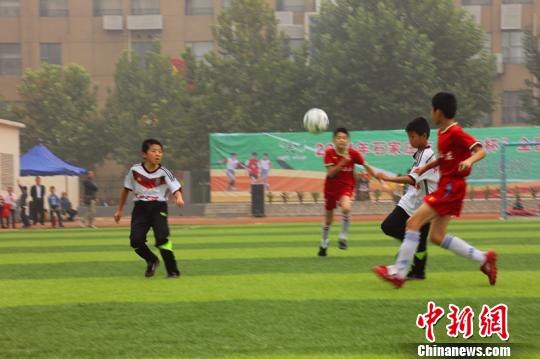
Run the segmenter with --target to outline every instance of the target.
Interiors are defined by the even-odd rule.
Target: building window
[[[93,0],[93,16],[114,15],[123,15],[122,6],[122,0]]]
[[[41,63],[56,64],[60,65],[62,62],[61,47],[61,43],[40,43],[40,49]]]
[[[211,41],[202,41],[200,42],[187,42],[186,41],[185,46],[191,48],[194,55],[197,60],[204,60],[205,55],[213,50],[213,42]]]
[[[491,4],[491,0],[463,0],[462,3],[463,6],[467,6],[484,5],[489,5]]]
[[[504,91],[502,99],[502,120],[504,124],[510,124],[522,122],[526,121],[529,117],[527,113],[525,112],[522,100],[523,96],[527,94],[529,91]]]
[[[16,17],[20,15],[20,0],[0,0],[0,17]]]
[[[502,31],[503,61],[504,63],[517,64],[521,64],[525,63],[526,58],[525,51],[523,44],[524,37],[524,33],[520,31]]]
[[[144,42],[133,42],[132,45],[132,50],[133,52],[137,57],[142,67],[146,67],[146,60],[147,54],[153,51],[153,46],[154,42],[146,41]]]
[[[196,15],[203,16],[213,15],[213,7],[212,0],[186,0],[186,15],[190,15],[192,16]]]
[[[21,75],[21,50],[19,44],[5,43],[0,45],[0,75]]]
[[[304,0],[277,0],[276,5],[276,10],[279,11],[284,11],[301,12],[305,12]]]
[[[503,0],[502,3],[505,4],[528,4],[533,3],[533,0]]]
[[[61,17],[69,15],[69,7],[68,0],[40,0],[40,16],[45,17]]]
[[[160,0],[131,0],[131,15],[160,15]]]

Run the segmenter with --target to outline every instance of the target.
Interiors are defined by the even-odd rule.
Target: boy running
[[[155,139],[146,139],[142,145],[142,153],[144,162],[132,166],[125,178],[124,187],[121,192],[117,210],[113,216],[117,224],[120,220],[125,203],[130,191],[134,192],[134,207],[132,213],[130,238],[131,246],[139,256],[146,261],[147,265],[145,276],[150,278],[154,275],[159,262],[158,257],[146,246],[146,236],[150,228],[154,230],[155,243],[165,264],[168,278],[178,278],[180,274],[172,248],[172,243],[168,238],[170,233],[167,221],[168,210],[167,203],[168,196],[172,193],[175,198],[175,202],[178,207],[182,207],[184,203],[181,191],[181,185],[171,172],[160,164],[163,154],[163,145]]]
[[[405,234],[406,223],[409,218],[422,203],[422,198],[430,193],[434,192],[438,184],[439,176],[437,169],[432,169],[419,176],[414,170],[427,164],[435,160],[435,155],[428,143],[430,132],[429,124],[425,118],[419,117],[410,122],[407,126],[406,130],[411,146],[417,149],[416,153],[413,155],[414,161],[412,168],[407,176],[388,176],[383,173],[377,173],[377,178],[385,181],[408,185],[406,192],[401,198],[394,210],[388,215],[381,225],[382,231],[387,235],[402,241]],[[407,275],[407,279],[425,279],[425,268],[427,259],[426,244],[430,226],[428,222],[422,226],[420,230],[420,242],[415,254],[413,266]]]
[[[405,235],[396,260],[395,266],[377,266],[372,269],[380,278],[393,284],[396,288],[400,288],[404,283],[407,272],[420,240],[420,230],[423,225],[431,221],[431,227],[429,235],[431,241],[457,254],[475,261],[481,265],[480,270],[487,275],[491,285],[495,285],[497,276],[496,253],[491,250],[483,253],[460,238],[446,234],[447,228],[452,216],[460,215],[466,191],[466,183],[465,179],[471,172],[471,168],[473,164],[485,158],[486,154],[479,141],[463,131],[454,119],[457,109],[457,100],[453,94],[441,92],[432,97],[432,120],[439,126],[438,137],[438,159],[414,171],[419,175],[438,166],[440,171],[440,178],[437,190],[423,198],[424,203],[419,207],[407,221]]]
[[[333,221],[333,212],[339,202],[342,212],[342,222],[341,231],[339,235],[339,248],[343,250],[347,250],[347,238],[350,222],[351,199],[355,186],[354,164],[363,165],[371,176],[375,177],[375,172],[364,160],[360,153],[351,147],[349,141],[349,131],[345,128],[337,128],[333,134],[333,147],[326,149],[324,157],[324,164],[327,168],[327,174],[324,186],[325,210],[325,222],[322,231],[322,237],[318,254],[320,256],[327,256],[327,251],[329,243],[328,237],[330,228]]]

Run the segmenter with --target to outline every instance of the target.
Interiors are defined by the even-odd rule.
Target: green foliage
[[[22,82],[18,89],[22,101],[11,111],[28,126],[22,133],[22,149],[26,150],[37,143],[42,143],[59,156],[68,162],[89,167],[100,161],[109,151],[107,136],[97,110],[96,99],[97,89],[92,86],[90,76],[82,66],[73,64],[63,66],[57,65],[43,64],[37,70],[27,69],[24,74]]]
[[[115,140],[112,152],[113,158],[120,163],[127,165],[141,160],[140,146],[144,139],[152,137],[161,141],[164,145],[165,153],[164,162],[174,168],[180,168],[186,159],[183,144],[186,140],[184,126],[186,119],[185,113],[187,109],[185,80],[173,68],[168,57],[160,55],[160,47],[157,42],[152,51],[146,55],[144,68],[139,59],[133,54],[126,52],[122,55],[117,64],[115,76],[115,88],[109,97],[103,115],[111,132],[115,134]]]
[[[527,80],[527,86],[531,91],[522,98],[525,109],[529,116],[528,121],[539,126],[540,122],[540,98],[534,94],[540,89],[540,85],[537,80],[540,79],[540,60],[539,39],[530,31],[526,32],[525,43],[526,59],[527,57],[526,65],[528,69],[534,77],[535,81],[531,81]]]
[[[492,106],[491,83],[494,77],[494,61],[483,48],[483,34],[462,10],[456,9],[450,0],[407,1],[343,0],[336,3],[326,2],[322,9],[319,21],[314,25],[312,33],[312,62],[310,68],[314,88],[307,91],[307,97],[327,110],[334,121],[354,129],[385,129],[402,128],[404,122],[411,118],[429,112],[431,95],[442,90],[451,91],[457,94],[460,103],[458,116],[462,122],[469,122],[490,111]]]

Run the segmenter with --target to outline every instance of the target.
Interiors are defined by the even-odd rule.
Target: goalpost
[[[540,218],[540,142],[511,142],[509,143],[501,143],[500,180],[500,217],[505,220],[511,218]]]

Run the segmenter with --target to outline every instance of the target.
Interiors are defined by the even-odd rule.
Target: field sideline
[[[175,250],[183,275],[179,280],[166,280],[163,265],[154,279],[143,278],[144,264],[130,249],[126,227],[102,228],[95,230],[71,228],[60,230],[0,231],[0,357],[4,358],[400,358],[415,357],[415,343],[425,343],[424,332],[415,326],[416,315],[426,312],[427,301],[432,300],[447,309],[449,303],[471,306],[478,316],[483,304],[506,303],[509,307],[509,327],[513,358],[540,358],[540,321],[540,221],[468,221],[453,223],[450,231],[482,249],[494,248],[500,255],[500,277],[496,286],[491,288],[476,264],[429,245],[428,280],[410,283],[398,291],[376,278],[369,270],[373,265],[390,263],[399,243],[383,235],[377,222],[354,222],[351,228],[350,248],[346,251],[337,250],[337,225],[332,230],[329,258],[316,257],[320,229],[317,223],[178,225],[171,226]],[[438,342],[460,343],[445,336],[446,319],[441,321],[436,328]],[[475,325],[475,335],[468,343],[500,343],[499,338],[481,339]]]

